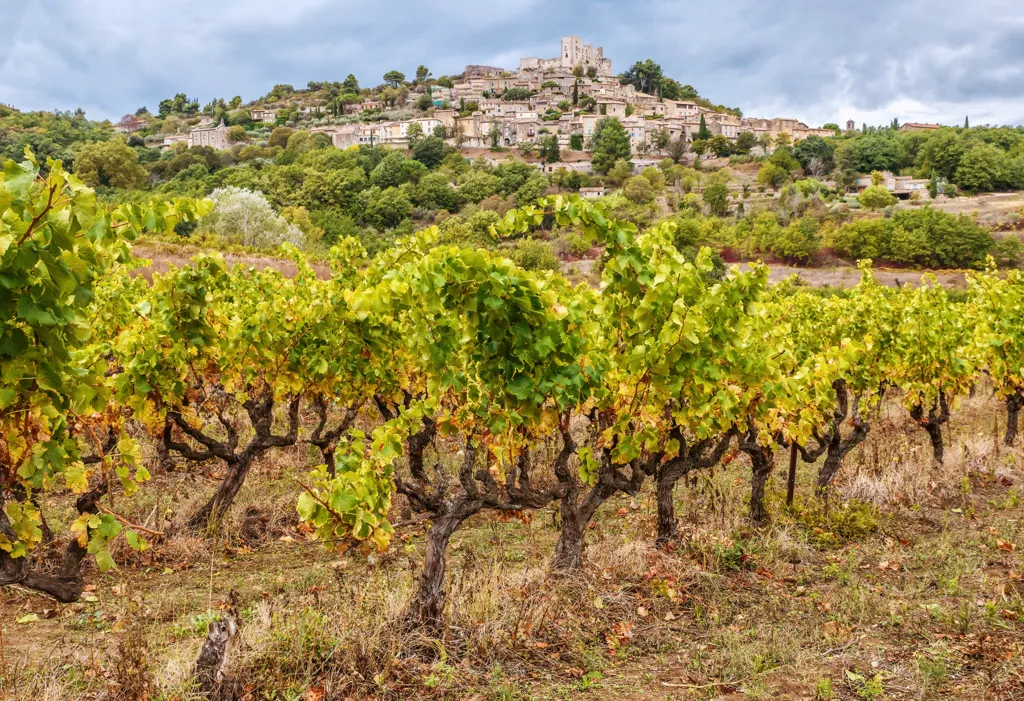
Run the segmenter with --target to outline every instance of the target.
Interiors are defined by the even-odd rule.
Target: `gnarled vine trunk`
[[[440,464],[435,466],[436,479],[433,485],[427,483],[422,467],[419,471],[424,480],[414,474],[411,480],[396,478],[396,490],[407,498],[413,510],[433,514],[433,522],[428,532],[424,563],[417,592],[411,601],[405,615],[407,625],[437,632],[444,626],[446,551],[451,537],[468,518],[485,509],[516,511],[526,508],[541,508],[562,495],[561,487],[540,493],[531,486],[529,451],[523,451],[507,471],[503,497],[501,488],[486,465],[477,471],[475,464],[478,450],[469,438],[466,443],[458,477],[461,493],[452,501],[447,496],[448,480]]]
[[[910,409],[911,417],[927,432],[933,451],[933,456],[936,463],[942,464],[944,460],[944,454],[942,432],[942,425],[950,419],[950,413],[947,398],[944,392],[940,392],[934,404],[925,416],[923,405],[919,404]]]
[[[750,505],[750,518],[756,524],[766,524],[770,520],[764,498],[767,483],[774,466],[774,451],[772,447],[763,445],[759,442],[756,430],[751,430],[739,438],[739,448],[751,459],[752,469]]]
[[[663,463],[657,455],[649,462],[655,469],[658,518],[658,530],[656,545],[661,547],[678,537],[677,520],[675,514],[674,489],[679,480],[696,469],[710,469],[720,462],[732,440],[733,432],[729,431],[715,446],[709,453],[711,439],[707,439],[691,444],[687,443],[680,432],[676,432],[673,437],[680,442],[680,455]]]
[[[579,568],[582,563],[586,531],[595,513],[600,506],[619,491],[632,495],[638,493],[644,481],[645,473],[635,460],[627,466],[617,466],[612,463],[612,446],[607,446],[602,453],[596,482],[586,490],[568,470],[568,458],[575,451],[576,445],[567,429],[563,428],[563,450],[556,462],[555,472],[564,491],[559,508],[562,521],[560,534],[552,560],[552,568],[557,571],[565,571]]]
[[[826,457],[818,473],[818,493],[824,493],[832,483],[846,456],[856,447],[866,440],[870,426],[860,415],[858,395],[850,398],[845,382],[840,379],[833,385],[836,391],[836,405],[830,431],[823,439],[826,447]],[[843,438],[841,429],[852,410],[853,430],[847,437]]]
[[[218,440],[201,430],[191,426],[179,411],[170,411],[163,435],[165,446],[190,460],[198,462],[218,458],[226,465],[226,473],[214,495],[186,521],[186,527],[191,530],[201,530],[222,519],[231,507],[253,464],[261,455],[274,448],[294,445],[298,439],[299,417],[299,397],[291,399],[288,410],[288,432],[282,436],[273,433],[273,420],[274,398],[272,393],[259,398],[251,399],[243,404],[251,423],[255,435],[245,448],[238,452],[239,435],[232,422],[220,413],[216,416],[228,436],[225,440]],[[173,439],[172,422],[185,434],[201,445],[203,449],[196,449],[188,444]]]
[[[13,558],[5,550],[0,550],[0,587],[15,584],[43,593],[62,603],[72,603],[78,601],[84,590],[84,581],[81,571],[81,564],[88,553],[87,548],[81,546],[75,538],[71,537],[67,545],[58,570],[56,574],[43,573],[30,567],[26,557]],[[107,483],[102,483],[76,500],[76,509],[79,514],[96,514],[99,510],[97,505],[99,501],[107,492]],[[0,533],[13,542],[19,540],[3,508],[4,502],[0,496]]]

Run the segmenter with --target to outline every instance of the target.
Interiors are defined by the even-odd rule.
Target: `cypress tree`
[[[706,124],[705,116],[702,113],[700,120],[699,130],[698,131],[697,138],[703,140],[709,140],[712,136],[712,135]]]

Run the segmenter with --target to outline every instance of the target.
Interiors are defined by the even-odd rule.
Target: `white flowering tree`
[[[261,193],[247,189],[229,186],[215,190],[210,194],[215,206],[213,212],[205,222],[210,232],[238,242],[247,246],[262,248],[274,248],[285,242],[299,247],[303,247],[305,240],[303,233],[274,211],[270,204]]]

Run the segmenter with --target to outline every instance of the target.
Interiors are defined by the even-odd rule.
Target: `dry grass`
[[[153,275],[166,273],[172,267],[181,268],[191,264],[192,258],[207,250],[183,244],[176,244],[153,240],[147,240],[133,246],[133,255],[137,258],[149,260],[151,264],[137,269],[136,273],[151,281]],[[225,253],[224,258],[229,267],[240,265],[257,269],[274,268],[290,278],[297,274],[297,269],[292,260],[254,253]],[[329,267],[322,263],[312,263],[320,278],[327,279],[330,275]]]
[[[607,503],[589,533],[586,569],[569,577],[554,577],[546,567],[557,533],[550,509],[517,521],[483,513],[454,535],[449,552],[448,629],[439,641],[408,631],[399,623],[422,561],[422,527],[402,532],[387,554],[371,557],[353,551],[340,558],[307,539],[293,516],[294,475],[314,459],[303,449],[281,453],[259,465],[224,527],[205,539],[181,534],[141,557],[119,552],[120,572],[90,575],[96,600],[62,607],[22,591],[3,591],[3,689],[9,699],[111,699],[145,658],[158,698],[187,699],[190,670],[210,619],[221,614],[232,591],[240,605],[240,632],[230,669],[245,685],[278,699],[406,699],[667,699],[816,698],[879,699],[902,699],[1024,699],[1024,562],[1021,450],[1006,451],[997,441],[1003,414],[984,387],[958,408],[947,431],[948,461],[938,469],[927,455],[925,433],[909,424],[896,396],[886,399],[867,441],[851,455],[840,477],[840,498],[824,506],[811,497],[814,470],[801,468],[798,504],[786,510],[779,475],[768,492],[775,523],[757,531],[745,521],[748,468],[743,457],[677,491],[683,537],[671,553],[652,548],[656,517],[651,492]],[[178,472],[156,475],[158,495],[131,505],[133,519],[166,509],[181,516],[213,491],[213,480]],[[15,623],[29,613],[39,621]]]

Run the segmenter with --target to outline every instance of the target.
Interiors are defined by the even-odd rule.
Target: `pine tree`
[[[966,117],[965,118],[964,129],[969,129],[970,127],[969,120],[969,116],[968,116]]]
[[[592,166],[596,172],[603,175],[608,173],[617,160],[624,160],[628,162],[631,154],[630,138],[619,120],[615,118],[606,118],[598,121],[592,141]]]

